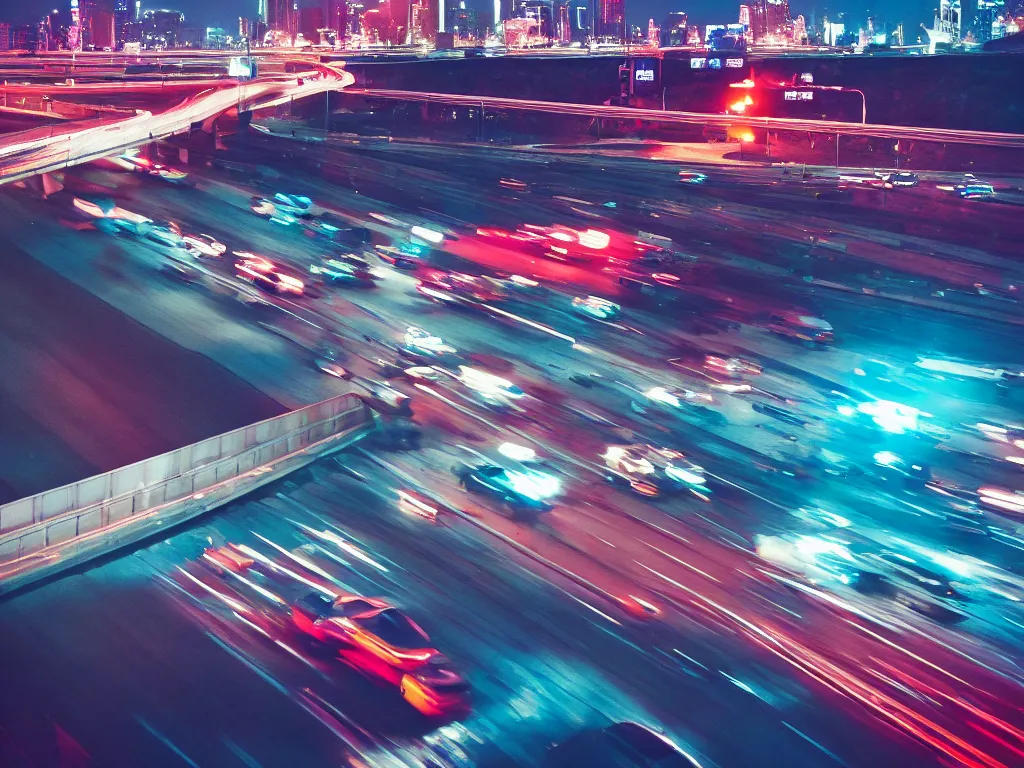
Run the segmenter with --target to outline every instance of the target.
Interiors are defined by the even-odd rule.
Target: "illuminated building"
[[[600,39],[609,39],[613,41],[624,42],[626,37],[624,9],[624,0],[596,0],[597,8],[594,21],[594,37]]]
[[[660,36],[660,43],[662,47],[681,46],[686,44],[688,18],[686,12],[670,12],[667,16],[661,27]]]
[[[104,9],[94,8],[90,16],[90,41],[96,50],[103,50],[108,48],[112,50],[116,47],[116,27],[113,13]]]
[[[147,48],[175,48],[180,40],[184,21],[184,14],[178,11],[168,10],[153,10],[144,12],[141,28],[143,45]]]
[[[562,1],[557,6],[556,32],[558,43],[565,44],[571,42],[572,38],[572,31],[570,11],[570,7],[568,1]]]
[[[588,0],[566,0],[566,6],[568,10],[570,30],[570,42],[584,43],[589,35],[591,23],[591,15]]]
[[[649,19],[647,34],[647,43],[651,48],[659,48],[661,30],[655,23],[653,19]]]
[[[977,8],[974,33],[978,42],[986,42],[993,39],[998,39],[1006,36],[1007,14],[1004,0],[977,0]]]
[[[121,48],[126,38],[126,30],[127,26],[132,20],[128,0],[118,0],[114,8],[113,17],[115,40],[115,48]]]
[[[753,4],[749,6],[750,30],[752,42],[757,45],[780,45],[792,42],[792,21],[788,0],[754,0]]]
[[[270,33],[287,39],[294,37],[297,32],[297,20],[293,0],[265,0],[266,6],[266,22]]]
[[[454,38],[463,40],[477,37],[477,12],[471,8],[467,8],[465,0],[460,0],[457,5],[447,8],[446,29],[453,33]]]
[[[300,9],[298,23],[298,33],[308,42],[315,44],[320,43],[320,35],[319,30],[325,27],[324,10],[323,6],[305,6]]]
[[[555,21],[553,0],[520,0],[516,17],[535,20],[537,29],[533,34],[550,40],[555,38]]]

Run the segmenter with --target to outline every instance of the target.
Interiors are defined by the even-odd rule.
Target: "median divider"
[[[360,439],[376,425],[373,413],[355,394],[345,393],[291,412],[211,438],[141,462],[0,506],[0,595],[128,545],[229,502]]]

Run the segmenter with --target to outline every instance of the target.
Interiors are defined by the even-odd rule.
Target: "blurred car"
[[[143,238],[158,245],[170,248],[185,250],[188,249],[187,243],[178,232],[164,226],[152,225],[144,231]]]
[[[503,300],[506,294],[497,282],[483,276],[475,276],[457,272],[447,272],[439,270],[428,270],[417,283],[416,291],[432,301],[448,304],[471,303],[491,303]]]
[[[379,245],[375,246],[375,252],[378,258],[398,269],[409,270],[418,269],[428,251],[427,247],[412,243],[404,243],[398,246],[389,246]]]
[[[480,400],[489,405],[504,406],[525,396],[525,393],[520,387],[505,379],[480,369],[467,366],[459,365],[459,373],[456,378],[468,389],[472,391]]]
[[[825,320],[814,316],[796,313],[784,313],[771,316],[767,329],[773,333],[812,346],[821,346],[831,344],[834,340],[833,327]]]
[[[680,170],[678,176],[681,183],[700,185],[704,184],[707,180],[707,175],[699,172],[686,170]]]
[[[700,764],[670,740],[647,727],[634,722],[619,722],[603,728],[583,731],[550,748],[545,761],[547,768],[700,768]]]
[[[398,347],[399,353],[413,360],[433,360],[457,353],[456,348],[446,343],[443,339],[417,327],[409,327],[406,331],[402,341]]]
[[[312,205],[312,201],[309,197],[279,193],[275,193],[271,201],[277,211],[290,214],[297,217],[305,217],[310,215]]]
[[[275,203],[267,198],[253,197],[250,201],[250,209],[257,215],[266,218],[275,223],[286,225],[291,225],[297,222],[299,218],[284,210],[279,210]]]
[[[455,670],[451,662],[432,646],[429,636],[404,613],[384,600],[356,595],[342,595],[333,600],[316,591],[292,605],[292,618],[297,628],[319,642],[339,650],[345,658],[389,681],[398,683],[401,695],[411,705],[426,716],[438,716],[467,710],[469,706],[469,685]]]
[[[595,319],[602,320],[610,320],[614,318],[619,314],[621,307],[617,304],[599,297],[593,296],[585,297],[573,297],[571,305],[574,311],[578,314]]]
[[[790,425],[803,427],[808,423],[807,420],[790,411],[771,404],[756,401],[751,404],[751,408],[758,413]]]
[[[176,184],[187,184],[190,180],[188,174],[183,172],[152,161],[148,158],[137,155],[125,154],[118,158],[135,172],[144,174],[148,176],[161,179]]]
[[[962,198],[969,199],[987,198],[995,195],[994,187],[990,184],[976,181],[957,185],[952,190]]]
[[[488,496],[498,501],[514,512],[544,513],[551,510],[553,506],[550,500],[559,492],[560,484],[557,478],[542,471],[531,469],[510,469],[494,464],[485,463],[476,465],[457,464],[451,470],[466,490]]]
[[[185,234],[182,238],[189,249],[195,256],[203,258],[216,258],[221,256],[226,252],[227,247],[212,236],[207,234]]]
[[[334,255],[324,255],[310,265],[309,270],[310,274],[318,276],[326,283],[334,285],[351,285],[363,287],[372,287],[376,285],[376,278],[368,261],[354,254],[345,253]]]
[[[741,378],[745,376],[758,376],[764,371],[760,364],[740,358],[725,358],[713,355],[707,355],[704,361],[704,368],[708,373],[729,378]]]
[[[303,295],[305,287],[303,281],[284,268],[264,257],[248,252],[235,252],[234,254],[238,259],[235,264],[235,273],[238,278],[270,292]]]
[[[672,492],[694,488],[707,491],[703,468],[687,460],[683,454],[672,449],[658,448],[648,444],[610,445],[601,456],[606,466],[614,471],[629,484],[634,491],[643,496],[656,497],[665,492]]]
[[[901,553],[886,550],[874,555],[877,559],[887,564],[891,572],[895,577],[937,597],[952,599],[962,599],[962,595],[955,589],[947,576],[923,565],[912,558]]]
[[[905,171],[897,171],[893,172],[882,172],[876,173],[876,177],[881,184],[887,188],[906,187],[916,187],[919,183],[919,178],[916,174]]]

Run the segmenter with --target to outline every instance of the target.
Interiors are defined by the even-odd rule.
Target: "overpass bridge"
[[[301,72],[263,77],[243,82],[233,79],[202,80],[186,84],[194,91],[173,106],[160,111],[136,110],[131,115],[65,123],[0,136],[0,184],[9,183],[109,156],[143,144],[201,128],[209,130],[213,120],[224,113],[234,111],[241,113],[272,107],[298,99],[340,90],[354,83],[354,78],[339,66],[316,64]],[[64,86],[65,99],[77,90],[108,93],[112,96],[139,88],[167,88],[162,84],[128,84],[90,83]],[[5,85],[0,92],[9,94],[54,89],[52,85]],[[186,85],[176,81],[175,86]]]

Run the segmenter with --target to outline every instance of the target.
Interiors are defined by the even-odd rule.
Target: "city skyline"
[[[859,0],[831,0],[826,4],[796,2],[790,6],[794,16],[802,14],[807,18],[828,16],[834,18],[843,12],[858,24],[869,16],[891,23],[902,22],[907,30],[919,29],[918,24],[930,26],[937,4],[928,0],[902,0],[884,5],[877,9],[866,6]],[[686,12],[691,23],[700,26],[717,23],[731,23],[737,20],[739,3],[732,4],[716,0],[624,0],[626,23],[645,28],[649,18],[659,25],[671,12]],[[156,0],[142,4],[145,9],[167,8],[184,12],[187,26],[236,28],[239,17],[254,18],[257,12],[257,0],[222,0],[212,3],[207,0]],[[0,20],[18,24],[31,23],[61,4],[54,6],[54,0],[0,0]],[[493,14],[493,0],[467,0],[467,7],[476,11],[482,22]],[[976,12],[972,3],[964,3],[965,28],[972,21]],[[300,6],[311,4],[300,0]]]

